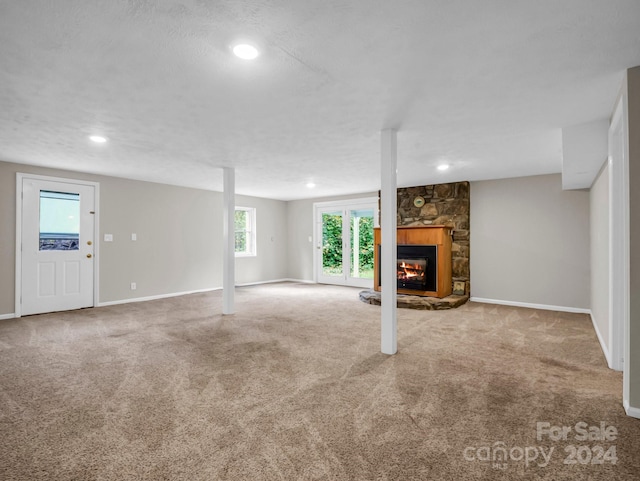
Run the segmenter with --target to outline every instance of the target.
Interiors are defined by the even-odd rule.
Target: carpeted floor
[[[221,292],[0,321],[0,480],[374,480],[565,479],[640,480],[640,421],[625,416],[621,403],[622,375],[607,368],[588,316],[472,303],[451,311],[399,310],[399,354],[387,357],[379,352],[379,307],[359,302],[358,289],[289,283],[237,289],[237,315],[220,316]],[[570,427],[565,440],[548,436]],[[581,439],[583,426],[595,439]],[[604,422],[606,438],[599,432]]]

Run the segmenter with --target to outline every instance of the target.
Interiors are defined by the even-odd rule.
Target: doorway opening
[[[373,234],[377,221],[377,197],[344,201],[318,203],[314,204],[315,230],[314,269],[316,282],[329,284],[344,285],[358,287],[372,287],[374,274],[374,239]]]

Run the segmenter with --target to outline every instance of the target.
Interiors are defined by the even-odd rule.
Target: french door
[[[362,287],[373,287],[373,259],[374,255],[373,230],[377,213],[377,199],[364,199],[335,203],[320,203],[315,205],[316,230],[315,235],[316,257],[316,281],[320,283],[343,285]]]
[[[94,243],[95,201],[96,187],[92,185],[23,176],[18,179],[20,222],[19,280],[17,284],[20,304],[19,315],[25,315],[90,307],[94,305],[94,261],[95,247]]]

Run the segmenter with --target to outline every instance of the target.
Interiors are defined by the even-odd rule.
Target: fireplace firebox
[[[437,291],[437,245],[397,245],[397,287],[400,289],[420,291]],[[378,273],[378,284],[381,285],[380,271]],[[382,248],[378,245],[378,249]]]

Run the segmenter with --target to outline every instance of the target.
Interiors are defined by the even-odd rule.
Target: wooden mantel
[[[452,268],[451,263],[452,259],[451,250],[452,241],[451,234],[452,227],[441,225],[427,225],[423,226],[397,226],[397,245],[438,245],[437,278],[437,291],[418,291],[398,288],[398,293],[442,298],[452,294]],[[381,291],[379,271],[379,247],[381,240],[380,228],[374,228],[374,290]]]

